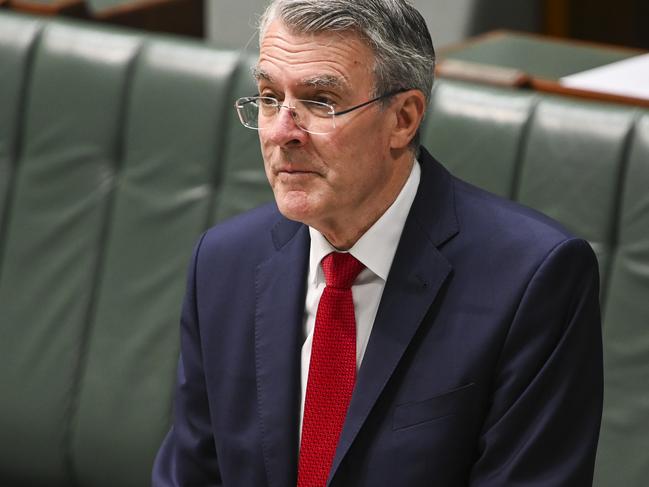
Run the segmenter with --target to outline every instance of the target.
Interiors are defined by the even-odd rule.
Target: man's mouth
[[[318,174],[314,171],[313,171],[305,169],[296,168],[285,166],[280,166],[276,171],[277,174],[302,175],[300,174]]]

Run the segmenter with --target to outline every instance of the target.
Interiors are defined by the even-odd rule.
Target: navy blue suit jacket
[[[597,262],[589,245],[538,213],[489,194],[453,177],[425,151],[421,152],[422,179],[397,250],[358,377],[329,478],[329,486],[428,486],[519,487],[591,486],[602,405],[602,361]],[[158,454],[153,473],[153,487],[246,486],[288,487],[296,485],[300,378],[300,355],[309,248],[308,228],[281,216],[273,204],[235,218],[208,231],[197,246],[191,263],[181,325],[181,355],[173,425]]]

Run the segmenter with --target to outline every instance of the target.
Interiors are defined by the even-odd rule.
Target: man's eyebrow
[[[257,66],[256,66],[251,69],[253,78],[258,82],[264,80],[262,81],[272,82],[273,80],[271,76],[265,71]]]
[[[334,88],[339,89],[346,88],[348,84],[345,79],[338,76],[325,74],[308,77],[302,80],[300,84],[304,86],[308,86],[316,88]],[[256,66],[251,69],[253,78],[258,82],[261,81],[265,81],[272,84],[274,81],[272,76],[262,68]]]
[[[342,78],[337,76],[325,74],[326,75],[317,75],[312,77],[306,78],[302,80],[302,84],[306,86],[310,86],[316,88],[330,88],[341,89],[347,87],[347,82]]]

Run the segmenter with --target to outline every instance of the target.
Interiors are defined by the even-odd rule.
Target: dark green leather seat
[[[80,379],[78,401],[71,428],[72,458],[81,485],[105,486],[122,485],[146,485],[149,473],[140,466],[150,463],[168,426],[171,396],[170,382],[176,366],[178,300],[182,296],[184,271],[195,238],[208,224],[224,149],[224,138],[218,136],[223,128],[223,117],[230,105],[231,78],[237,64],[237,54],[171,42],[160,41],[142,46],[132,67],[128,94],[125,98],[119,162],[109,213],[105,218],[102,255],[95,281],[96,288],[85,345],[85,361]]]
[[[0,368],[4,392],[0,407],[0,473],[29,485],[70,485],[67,444],[70,440],[71,413],[76,404],[77,383],[85,355],[85,345],[100,265],[104,251],[105,221],[110,209],[110,199],[118,165],[118,137],[123,118],[122,109],[130,65],[141,40],[131,35],[116,36],[69,28],[59,24],[49,24],[35,39],[33,57],[26,69],[23,97],[17,101],[23,106],[16,132],[17,159],[2,255],[0,282],[0,308],[2,315],[0,347]]]
[[[523,92],[516,92],[486,88],[477,89],[474,85],[438,81],[435,86],[429,111],[425,119],[422,140],[447,167],[471,183],[504,197],[513,198],[518,177],[517,173],[522,149],[521,141],[526,131],[530,116],[537,100],[533,95]]]
[[[636,120],[634,130],[629,136],[631,143],[623,163],[614,234],[614,242],[604,316],[604,337],[606,356],[605,379],[606,389],[604,426],[602,431],[598,453],[598,470],[601,486],[645,486],[649,477],[649,455],[646,450],[649,436],[649,151],[649,115],[645,113]]]
[[[256,135],[239,126],[233,107],[233,92],[240,90],[239,55],[175,39],[149,39],[126,32],[116,32],[75,24],[36,21],[12,14],[0,14],[0,96],[8,103],[1,119],[0,160],[3,176],[0,196],[6,217],[0,256],[0,379],[7,393],[0,402],[0,486],[148,486],[151,461],[168,427],[177,358],[179,305],[183,293],[185,268],[195,239],[218,217],[258,205],[271,197],[263,176],[258,149],[248,159],[259,187],[254,198],[223,199],[220,190],[239,174],[236,165],[238,147],[254,148]]]
[[[235,98],[255,92],[249,71],[255,57],[173,38],[162,38],[80,24],[42,21],[2,12],[0,18],[0,201],[0,486],[4,487],[146,487],[154,454],[169,424],[178,348],[178,316],[184,285],[184,271],[194,242],[207,226],[273,198],[265,178],[256,132],[241,127],[232,106]],[[502,195],[541,209],[593,243],[601,263],[606,363],[606,402],[596,476],[597,486],[643,487],[649,474],[649,455],[643,447],[649,434],[649,196],[649,113],[641,110],[439,80],[422,134],[424,143],[457,175]]]
[[[18,120],[22,117],[22,104],[27,77],[27,69],[35,36],[39,33],[40,26],[38,22],[27,19],[23,19],[19,22],[0,20],[0,73],[0,138],[0,250],[4,245],[4,235],[6,220],[7,205],[11,197],[17,157]]]

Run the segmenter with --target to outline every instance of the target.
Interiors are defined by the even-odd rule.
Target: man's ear
[[[426,107],[425,95],[420,91],[414,89],[401,94],[396,95],[397,100],[393,108],[395,110],[396,122],[391,135],[391,149],[402,149],[407,147],[414,137],[422,121]]]

